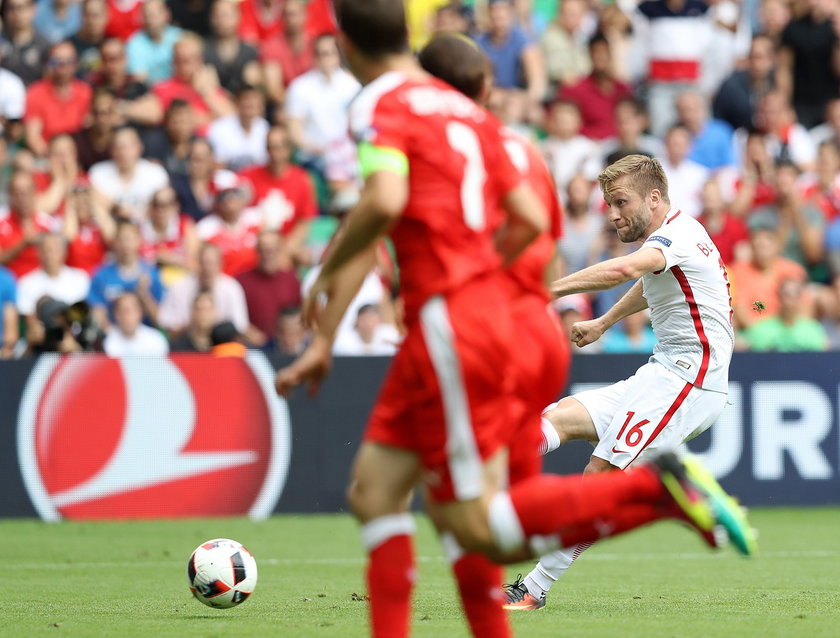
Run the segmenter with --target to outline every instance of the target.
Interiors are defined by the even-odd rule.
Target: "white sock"
[[[539,451],[542,456],[557,449],[561,444],[559,435],[553,425],[545,417],[541,417],[541,423],[542,439]]]
[[[539,598],[550,590],[553,585],[565,572],[584,550],[591,546],[591,543],[585,543],[566,548],[564,548],[543,556],[537,565],[525,578],[523,582],[531,595]]]

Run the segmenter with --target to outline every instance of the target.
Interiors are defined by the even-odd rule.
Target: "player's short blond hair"
[[[634,154],[625,157],[608,166],[597,177],[605,197],[618,179],[627,176],[631,177],[630,185],[640,196],[645,197],[654,189],[659,190],[662,199],[665,203],[670,203],[668,192],[668,181],[664,170],[659,160],[644,155]]]

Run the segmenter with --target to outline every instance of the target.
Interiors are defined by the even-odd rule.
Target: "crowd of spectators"
[[[112,355],[211,350],[220,339],[294,355],[308,343],[299,305],[330,235],[358,196],[359,174],[345,112],[361,85],[342,65],[330,0],[0,0],[0,358],[50,351],[100,350]],[[840,2],[826,0],[406,0],[413,47],[418,49],[438,32],[457,31],[474,38],[493,65],[496,85],[487,104],[502,121],[537,144],[551,169],[564,210],[564,238],[558,243],[558,267],[564,274],[636,248],[619,242],[610,228],[595,177],[605,165],[631,152],[656,156],[666,169],[673,205],[702,222],[719,248],[730,279],[738,349],[786,351],[840,349]],[[391,354],[399,345],[398,275],[386,246],[339,330],[335,354]],[[583,351],[649,352],[655,343],[646,314],[630,317]],[[605,311],[623,291],[563,298],[553,306],[566,325]]]

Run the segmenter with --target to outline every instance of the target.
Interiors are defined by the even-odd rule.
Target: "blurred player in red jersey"
[[[604,474],[583,483],[574,477],[534,476],[502,491],[515,397],[509,362],[514,339],[508,299],[500,282],[499,260],[487,229],[501,200],[510,215],[498,238],[499,252],[508,264],[547,226],[542,206],[507,158],[495,119],[471,100],[423,72],[409,52],[403,3],[396,0],[343,0],[338,8],[340,40],[351,68],[366,86],[351,107],[350,120],[366,182],[361,197],[330,249],[305,305],[306,318],[317,327],[311,345],[292,365],[278,373],[276,385],[281,394],[304,382],[314,391],[329,369],[331,344],[337,324],[372,263],[376,242],[388,232],[394,243],[401,274],[407,334],[384,383],[355,462],[348,496],[351,508],[362,525],[361,536],[370,558],[367,574],[373,636],[407,637],[414,568],[411,540],[414,524],[408,510],[411,491],[423,480],[460,548],[501,560],[540,554],[548,549],[600,538],[606,529],[618,533],[659,518],[678,517],[707,530],[715,524],[717,511],[733,512],[733,506],[694,471],[671,458],[627,473]],[[510,636],[500,598],[501,568],[485,561],[453,566],[473,634],[487,638]]]

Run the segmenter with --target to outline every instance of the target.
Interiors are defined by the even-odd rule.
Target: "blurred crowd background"
[[[295,355],[308,343],[299,305],[331,235],[358,197],[360,181],[345,110],[361,86],[342,65],[330,0],[1,0],[0,54],[0,356],[11,359],[41,352],[103,351],[113,356],[253,347]],[[558,245],[558,276],[638,248],[618,242],[595,179],[602,167],[631,152],[659,157],[668,175],[672,205],[704,223],[728,271],[739,350],[769,351],[840,349],[840,0],[479,0],[461,2],[406,0],[413,48],[420,49],[435,33],[458,31],[475,39],[493,64],[496,85],[487,105],[503,122],[537,144],[551,168],[564,209],[564,236]],[[382,246],[377,264],[345,318],[334,347],[337,355],[392,354],[400,342],[398,271],[388,246]],[[582,352],[650,352],[656,343],[645,312],[624,321]],[[553,305],[566,326],[605,312],[625,290],[562,298]]]

